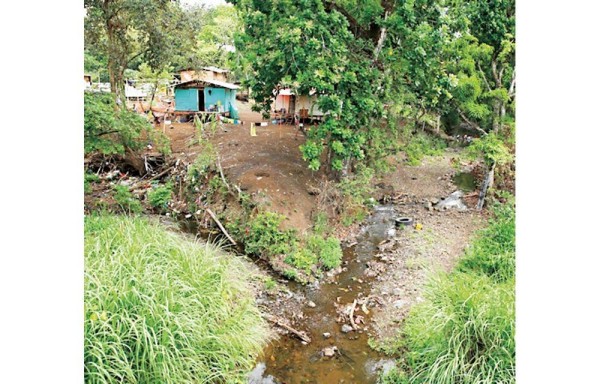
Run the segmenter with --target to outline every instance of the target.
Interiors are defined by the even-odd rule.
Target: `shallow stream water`
[[[345,333],[341,331],[342,323],[337,323],[338,315],[335,305],[346,306],[355,300],[369,296],[372,279],[364,275],[368,262],[375,259],[379,244],[395,234],[395,219],[397,215],[392,206],[377,206],[372,215],[368,217],[357,240],[357,244],[344,250],[344,270],[331,281],[305,286],[290,282],[288,287],[293,293],[303,295],[307,300],[315,303],[315,308],[303,308],[304,320],[295,326],[311,335],[312,342],[305,345],[292,335],[280,337],[266,347],[249,377],[249,383],[254,384],[281,383],[291,384],[310,383],[376,383],[379,371],[384,366],[389,367],[392,362],[368,346],[370,328],[370,318],[375,308],[367,306],[368,315],[357,305],[354,316],[364,316],[364,324],[360,324],[358,330]],[[323,356],[322,349],[337,346],[337,351],[333,357]],[[324,337],[323,333],[331,333],[329,338]]]

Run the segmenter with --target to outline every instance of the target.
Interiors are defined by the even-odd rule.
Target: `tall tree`
[[[121,102],[124,102],[124,71],[133,60],[140,57],[154,69],[160,69],[169,59],[177,47],[178,41],[177,34],[185,30],[186,25],[179,16],[181,11],[177,1],[167,0],[83,0],[86,11],[85,24],[85,41],[86,47],[91,47],[106,54],[111,90]]]
[[[298,94],[317,94],[320,109],[326,114],[323,124],[311,130],[306,144],[302,146],[303,155],[312,170],[320,169],[324,158],[327,168],[346,174],[353,160],[365,159],[368,144],[376,135],[374,122],[382,117],[387,87],[382,64],[379,57],[386,40],[385,20],[394,8],[395,1],[333,1],[311,0],[295,1],[285,0],[268,2],[249,0],[231,0],[241,12],[245,31],[237,40],[237,46],[244,54],[252,69],[245,84],[251,88],[258,107],[265,112],[269,111],[274,89],[278,87],[290,87]],[[326,147],[328,152],[323,156]]]

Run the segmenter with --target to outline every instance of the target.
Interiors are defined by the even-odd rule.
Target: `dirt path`
[[[433,270],[440,269],[450,270],[456,262],[470,242],[476,230],[484,226],[487,214],[474,211],[477,198],[472,195],[464,199],[470,210],[463,212],[450,210],[440,211],[432,208],[436,202],[458,189],[452,182],[452,177],[456,171],[452,166],[452,159],[456,157],[456,153],[449,149],[442,157],[425,159],[422,165],[413,167],[407,166],[398,167],[394,173],[384,176],[383,181],[392,185],[397,196],[402,196],[395,205],[396,210],[403,216],[409,217],[422,226],[421,231],[408,226],[398,232],[393,242],[385,245],[380,257],[385,265],[385,270],[377,278],[372,287],[372,293],[383,299],[384,307],[375,313],[372,319],[373,326],[380,338],[393,337],[398,329],[398,324],[406,315],[412,305],[420,300],[421,289],[428,273]]]

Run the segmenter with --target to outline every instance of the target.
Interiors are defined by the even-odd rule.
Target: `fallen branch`
[[[147,180],[143,180],[138,183],[135,184],[130,187],[130,191],[134,191],[133,190],[138,188],[141,184],[150,182],[163,176],[169,172],[175,167],[173,166],[171,166],[166,169],[158,174]]]
[[[208,208],[205,209],[216,223],[225,236],[227,237],[232,244],[237,246],[237,244],[233,239],[228,233],[218,219],[214,213]]]
[[[277,318],[271,315],[266,314],[262,314],[263,317],[274,324],[283,328],[287,330],[295,335],[303,341],[307,343],[311,342],[310,336],[309,338],[305,333],[297,330],[282,322]]]

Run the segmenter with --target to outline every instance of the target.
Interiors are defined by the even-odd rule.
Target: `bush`
[[[139,200],[134,197],[126,186],[119,185],[115,185],[114,188],[115,193],[114,198],[116,202],[120,208],[124,213],[142,213],[142,206]]]
[[[247,372],[251,369],[267,338],[267,327],[254,304],[254,297],[248,282],[249,271],[238,259],[222,256],[214,246],[192,243],[141,218],[110,216],[89,216],[85,218],[84,235],[85,244],[84,335],[84,378],[86,383],[174,383],[206,382],[241,383],[247,381]]]
[[[173,188],[171,183],[167,184],[162,186],[159,186],[149,191],[148,192],[148,200],[151,206],[156,208],[163,209],[167,209],[168,203],[172,200]]]
[[[461,383],[466,384],[475,383],[490,384],[515,382],[514,299],[514,279],[501,284],[495,284],[485,275],[481,276],[470,273],[457,272],[452,274],[441,274],[431,279],[424,293],[425,301],[414,307],[407,320],[404,332],[408,349],[408,363],[412,370],[411,383],[437,383],[444,384]]]
[[[162,153],[170,153],[169,139],[160,132],[155,132],[149,122],[143,117],[134,112],[124,108],[120,109],[116,108],[114,95],[110,93],[96,93],[84,92],[84,153],[98,151],[104,154],[124,154],[127,147],[133,150],[142,149],[147,143],[141,138],[144,132],[148,141],[156,141],[157,147]]]
[[[318,259],[324,269],[329,270],[338,267],[341,263],[343,254],[339,240],[333,237],[324,238],[318,235],[314,235],[308,237],[306,246]]]
[[[283,231],[279,228],[286,216],[271,212],[261,212],[247,223],[243,236],[244,245],[247,253],[260,256],[263,255],[268,257],[283,254],[290,254],[296,247],[298,241],[294,231],[290,230]]]

